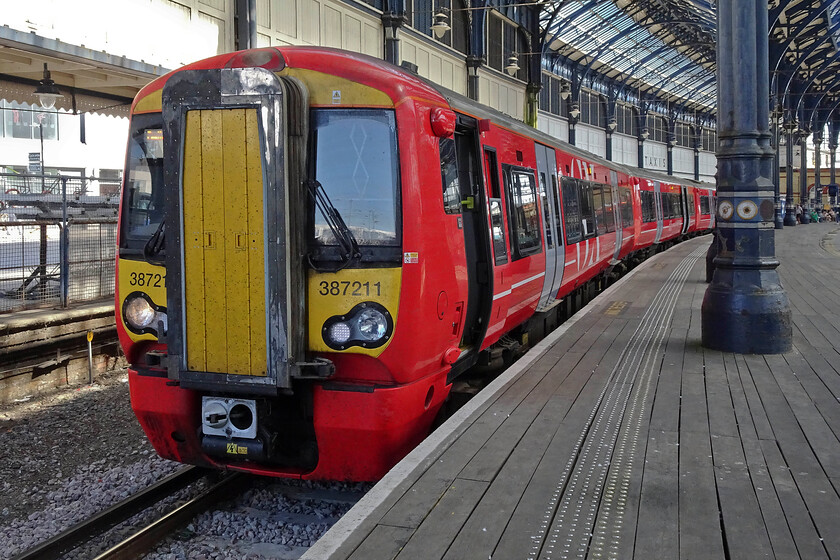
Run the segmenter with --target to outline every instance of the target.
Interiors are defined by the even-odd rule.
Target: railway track
[[[64,557],[100,560],[119,560],[141,558],[150,553],[173,546],[188,552],[208,545],[215,550],[225,550],[228,557],[242,557],[258,555],[283,560],[293,560],[300,557],[319,536],[364,495],[366,488],[358,486],[350,489],[337,485],[258,479],[239,473],[223,474],[194,467],[187,467],[100,513],[73,526],[52,538],[10,560],[51,560]],[[213,478],[204,489],[188,501],[142,525],[118,529],[129,534],[120,542],[103,552],[96,538],[198,481],[204,477]],[[240,529],[238,536],[231,536],[227,530],[238,523],[246,529]],[[225,527],[225,531],[214,531],[213,525]],[[219,523],[213,523],[219,517],[224,519]],[[216,507],[226,501],[224,507]]]
[[[118,560],[139,558],[151,551],[167,536],[184,527],[197,515],[211,508],[219,502],[230,498],[242,490],[249,482],[248,477],[239,473],[226,474],[217,482],[187,502],[142,528],[112,548],[97,556],[95,560]]]
[[[178,471],[156,483],[97,514],[71,527],[42,543],[16,556],[11,560],[54,560],[87,543],[91,543],[95,538],[114,527],[160,502],[175,493],[186,488],[208,474],[208,471],[194,467],[188,467]]]

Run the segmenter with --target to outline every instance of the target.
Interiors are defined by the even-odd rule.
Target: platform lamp
[[[42,107],[48,110],[54,107],[57,99],[63,97],[51,77],[50,72],[48,69],[48,64],[44,63],[43,77],[40,81],[34,93],[38,98]]]
[[[434,34],[435,38],[440,39],[451,29],[450,25],[448,23],[448,8],[442,6],[434,16],[434,23],[431,27],[431,29]]]
[[[506,73],[511,76],[515,76],[520,69],[520,67],[518,64],[518,55],[516,52],[512,52],[507,61],[508,62],[504,69]]]
[[[610,134],[614,132],[616,130],[617,126],[617,121],[615,117],[613,115],[608,121],[606,126],[608,131]]]
[[[560,94],[559,94],[562,100],[567,100],[571,94],[571,90],[570,86],[568,82],[563,81],[561,84]]]

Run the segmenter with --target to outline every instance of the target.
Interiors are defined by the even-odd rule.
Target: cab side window
[[[439,147],[440,151],[441,173],[444,211],[448,214],[461,214],[460,190],[456,157],[455,142],[453,138],[441,138]]]

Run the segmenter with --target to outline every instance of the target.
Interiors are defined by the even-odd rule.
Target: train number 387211
[[[323,296],[331,295],[334,296],[353,296],[360,297],[381,296],[381,282],[376,283],[353,281],[321,281],[319,284],[319,294]]]

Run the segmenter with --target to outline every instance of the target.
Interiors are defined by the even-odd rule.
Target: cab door
[[[489,228],[486,217],[486,197],[484,191],[480,160],[480,145],[476,119],[459,115],[456,123],[455,140],[458,180],[462,205],[462,214],[468,284],[468,293],[462,339],[460,345],[462,349],[473,350],[461,354],[465,362],[473,362],[478,352],[478,348],[485,335],[490,314],[493,289],[490,262],[490,252]],[[469,363],[460,363],[460,367],[468,367]]]

